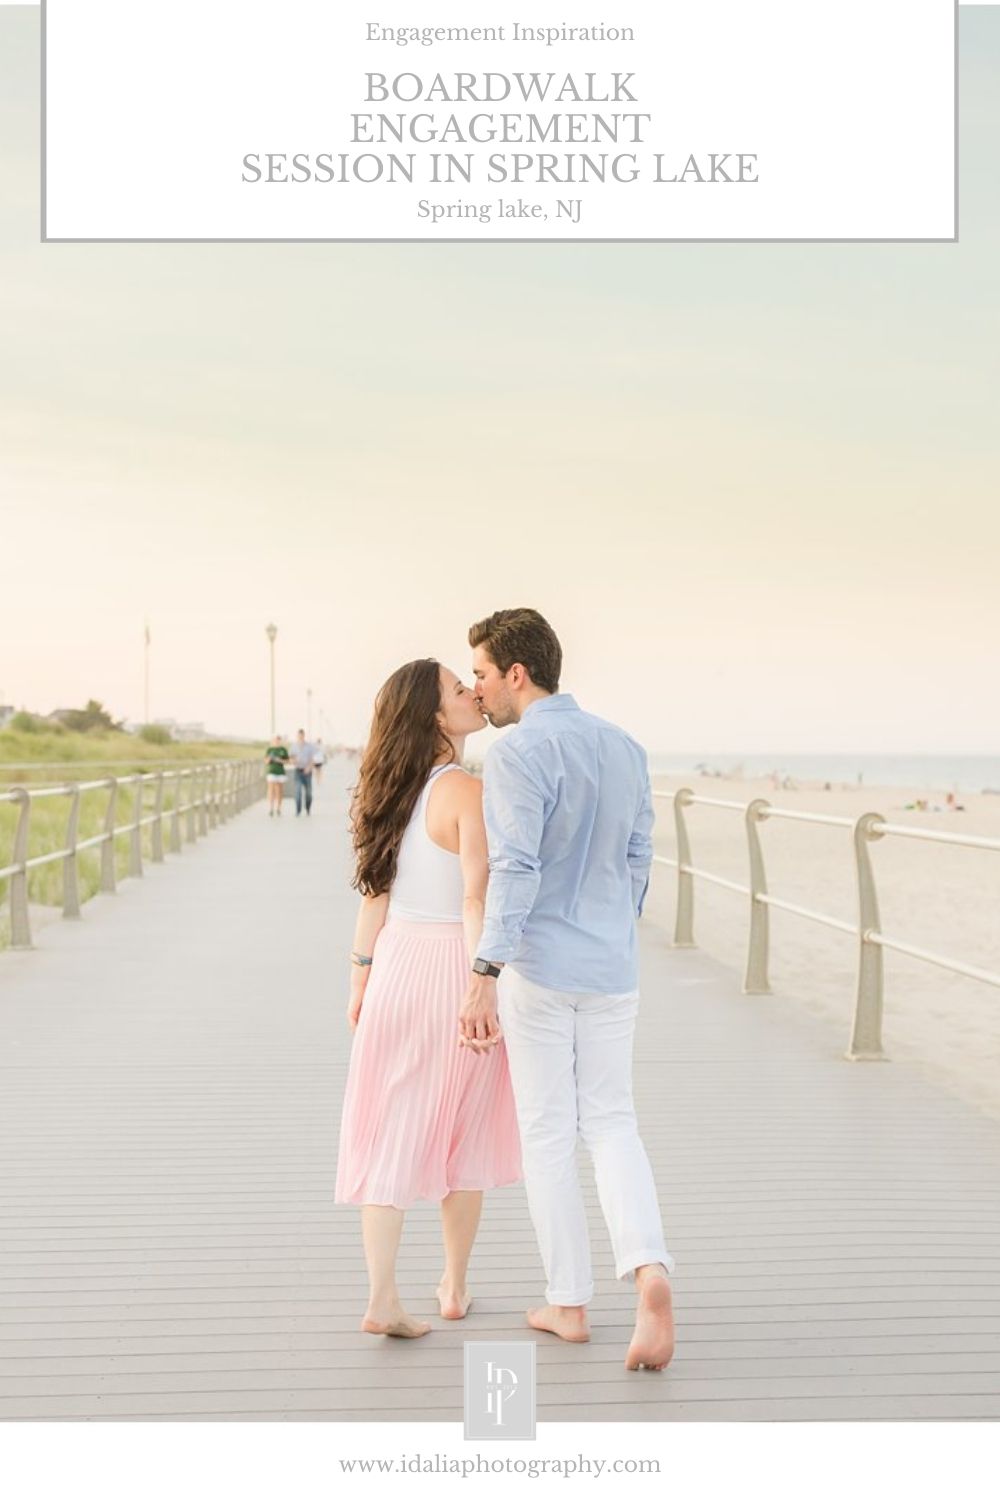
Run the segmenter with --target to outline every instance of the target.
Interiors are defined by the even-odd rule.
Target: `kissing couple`
[[[360,1205],[370,1294],[362,1329],[373,1334],[420,1338],[431,1326],[404,1310],[395,1281],[404,1212],[418,1198],[441,1203],[445,1266],[437,1292],[443,1319],[462,1319],[470,1310],[467,1271],[485,1191],[522,1180],[547,1280],[546,1305],[527,1312],[529,1326],[573,1343],[587,1342],[593,1284],[588,1227],[576,1165],[578,1136],[590,1153],[619,1279],[635,1282],[637,1319],[625,1362],[628,1369],[663,1370],[675,1346],[668,1255],[649,1158],[639,1137],[632,1098],[632,1046],[638,1002],[637,932],[652,861],[652,799],[645,752],[625,731],[580,709],[572,696],[559,691],[562,651],[554,631],[537,611],[525,608],[499,611],[470,628],[474,690],[431,658],[399,667],[379,691],[351,808],[360,908],[355,931],[348,1021],[354,1032],[340,1134],[336,1202]],[[462,770],[466,738],[487,723],[511,731],[488,750],[481,781]]]

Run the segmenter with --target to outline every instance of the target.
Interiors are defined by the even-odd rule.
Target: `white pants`
[[[659,1262],[670,1272],[675,1264],[667,1251],[651,1168],[637,1128],[632,1097],[632,1048],[638,997],[573,994],[544,989],[507,967],[498,982],[499,1016],[506,1044],[519,1124],[528,1203],[548,1281],[547,1302],[557,1305],[585,1305],[593,1295],[589,1234],[575,1158],[578,1134],[593,1157],[598,1195],[611,1238],[617,1277],[630,1280],[638,1266]]]

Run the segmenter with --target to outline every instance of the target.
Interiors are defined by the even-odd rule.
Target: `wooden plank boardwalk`
[[[476,1307],[464,1326],[441,1324],[416,1345],[370,1339],[357,1330],[366,1286],[355,1211],[331,1203],[339,1104],[348,1053],[344,960],[354,923],[343,825],[345,765],[331,765],[311,818],[268,820],[261,805],[87,909],[82,922],[47,925],[34,952],[0,955],[0,1415],[9,1420],[460,1420],[463,1340],[530,1337],[521,1316],[543,1287],[521,1189],[492,1195],[473,1263]],[[590,1346],[538,1342],[540,1420],[998,1419],[1000,1414],[1000,1129],[902,1064],[853,1066],[840,1059],[846,1035],[774,998],[742,997],[734,977],[700,953],[671,951],[665,928],[643,922],[643,1001],[636,1064],[637,1103],[677,1264],[678,1355],[661,1377],[623,1371],[632,1299],[615,1284],[592,1184],[587,1187],[600,1285]],[[440,1250],[434,1209],[421,1207],[408,1218],[400,1284],[413,1311],[432,1316]]]

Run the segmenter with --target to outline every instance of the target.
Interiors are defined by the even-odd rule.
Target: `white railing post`
[[[164,862],[163,822],[164,818],[164,773],[161,769],[157,774],[155,793],[154,814],[155,820],[151,826],[151,857],[153,862]]]
[[[116,893],[116,865],[114,841],[114,834],[116,822],[118,787],[118,780],[113,778],[108,781],[109,791],[109,799],[105,814],[104,839],[101,852],[101,865],[100,890],[104,893]]]
[[[198,831],[200,836],[207,835],[209,825],[208,816],[209,784],[209,775],[207,767],[200,767],[198,774]]]
[[[748,843],[750,878],[750,923],[747,962],[744,985],[744,994],[767,994],[771,992],[769,981],[769,909],[765,899],[767,892],[766,875],[758,823],[767,816],[771,804],[765,799],[756,799],[747,806],[745,820]]]
[[[21,867],[12,874],[10,888],[11,949],[32,949],[28,897],[28,873],[24,866],[28,856],[28,846],[31,805],[30,796],[24,788],[12,788],[12,796],[20,808],[13,848],[13,863]]]
[[[79,918],[81,914],[80,906],[77,855],[78,827],[80,794],[79,785],[75,784],[71,788],[69,813],[67,822],[66,843],[66,851],[63,862],[63,918]]]
[[[675,926],[673,947],[694,947],[693,922],[693,879],[688,868],[691,864],[691,853],[686,823],[683,810],[690,802],[695,794],[690,788],[681,788],[674,795],[674,808],[678,870]]]
[[[128,874],[132,877],[141,877],[143,873],[142,848],[141,842],[142,836],[141,820],[143,815],[143,781],[141,772],[134,777],[133,816],[130,836]]]
[[[186,840],[190,843],[195,842],[197,830],[195,801],[196,797],[196,777],[194,768],[189,768],[186,772],[182,773],[188,781],[188,800],[185,817],[186,823]]]
[[[208,807],[208,827],[213,828],[218,826],[219,820],[218,793],[218,769],[214,763],[209,767],[208,776],[208,791],[207,795]]]
[[[871,934],[880,934],[880,916],[869,844],[883,836],[876,825],[885,821],[879,813],[868,813],[860,817],[855,824],[854,837],[859,903],[859,960],[857,994],[853,1031],[847,1058],[851,1060],[887,1060],[882,1044],[882,1025],[884,982],[883,948],[871,940]]]
[[[181,810],[183,779],[182,772],[178,770],[174,776],[174,802],[171,811],[169,845],[170,853],[180,853],[182,849],[181,818]]]

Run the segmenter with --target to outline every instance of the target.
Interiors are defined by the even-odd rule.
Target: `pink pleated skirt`
[[[417,1200],[439,1201],[455,1190],[481,1190],[518,1182],[521,1177],[520,1147],[505,1044],[478,1054],[458,1045],[458,1017],[468,983],[469,963],[462,924],[413,922],[391,916],[379,935],[353,1044],[342,1114],[335,1198],[340,1203],[389,1205],[404,1209]]]

